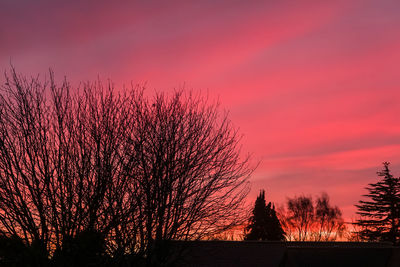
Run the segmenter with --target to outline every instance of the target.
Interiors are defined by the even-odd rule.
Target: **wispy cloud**
[[[244,134],[243,143],[245,150],[253,153],[256,159],[263,159],[253,178],[253,193],[264,187],[272,200],[281,202],[288,196],[298,193],[315,194],[325,190],[332,196],[332,200],[345,208],[345,216],[350,217],[354,211],[353,205],[363,192],[363,186],[372,181],[383,160],[392,160],[394,172],[400,171],[400,116],[400,106],[396,103],[400,96],[400,77],[397,72],[400,55],[399,15],[400,3],[391,0],[373,1],[255,1],[251,3],[240,1],[152,1],[129,3],[125,1],[98,1],[94,4],[84,1],[15,1],[7,0],[2,2],[0,10],[0,66],[3,70],[9,67],[10,58],[19,71],[34,74],[53,68],[57,75],[66,75],[73,82],[101,77],[113,79],[117,84],[134,82],[147,83],[150,89],[169,90],[186,83],[188,88],[208,89],[211,97],[219,96],[223,108],[229,109],[231,118]]]

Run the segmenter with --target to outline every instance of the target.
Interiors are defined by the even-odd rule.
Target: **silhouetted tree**
[[[82,88],[73,90],[67,80],[57,86],[51,73],[49,81],[42,82],[37,78],[28,79],[19,75],[12,69],[11,74],[5,76],[5,83],[1,86],[0,103],[0,236],[19,236],[25,245],[35,244],[35,248],[40,248],[46,258],[56,250],[60,253],[66,251],[66,245],[72,240],[78,241],[82,233],[97,233],[103,237],[105,250],[116,259],[124,259],[127,254],[131,255],[130,259],[152,258],[151,251],[161,251],[157,244],[166,244],[165,240],[180,239],[195,239],[220,232],[243,221],[242,202],[248,191],[248,177],[252,171],[248,164],[248,157],[243,157],[239,145],[240,137],[226,115],[219,112],[217,104],[208,104],[205,99],[180,92],[170,95],[158,94],[152,99],[144,96],[142,88],[134,88],[130,91],[115,92],[111,84],[105,87],[99,82],[83,84]]]
[[[274,206],[270,202],[266,206],[265,196],[265,192],[263,189],[260,193],[255,202],[255,205],[253,211],[253,215],[251,216],[249,225],[247,227],[248,232],[245,237],[245,240],[272,240],[277,241],[285,239],[285,233],[283,230],[279,220],[277,217]]]
[[[384,162],[383,170],[377,173],[381,180],[376,183],[371,183],[366,189],[370,192],[363,196],[370,200],[361,200],[356,206],[358,210],[357,213],[362,217],[355,222],[356,225],[361,227],[362,229],[359,233],[362,239],[370,241],[389,241],[396,245],[399,244],[400,232],[400,183],[399,178],[393,177],[389,168],[389,162]]]
[[[6,83],[1,87],[0,104],[0,233],[20,236],[26,244],[36,244],[46,253],[55,248],[61,248],[63,241],[70,239],[80,232],[96,230],[107,236],[121,219],[130,217],[132,210],[127,207],[126,175],[121,175],[123,169],[120,151],[125,141],[122,137],[129,122],[120,97],[114,95],[111,88],[104,90],[100,84],[85,84],[83,94],[71,95],[70,86],[65,80],[61,86],[55,85],[52,73],[49,82],[41,83],[36,77],[30,80],[18,75],[13,69],[10,76],[6,76]]]
[[[300,197],[288,198],[287,201],[287,205],[288,213],[286,219],[286,223],[290,228],[294,228],[297,232],[295,240],[300,241],[305,241],[307,238],[311,228],[314,218],[314,209],[312,199],[311,197],[301,196]]]
[[[131,178],[130,183],[137,205],[137,213],[138,239],[144,242],[143,247],[147,246],[147,251],[152,251],[154,246],[167,243],[161,241],[176,239],[184,240],[189,239],[197,239],[220,232],[244,221],[242,205],[244,198],[248,191],[247,178],[251,171],[248,167],[247,158],[242,161],[238,143],[240,138],[225,115],[220,115],[217,109],[217,105],[207,105],[204,99],[190,95],[185,95],[181,92],[177,92],[170,97],[163,94],[158,94],[151,100],[144,98],[142,94],[138,94],[131,101],[132,112],[135,116],[135,124],[127,142],[133,146],[125,152],[125,157],[129,160],[126,168]],[[153,250],[161,251],[160,247]]]
[[[275,206],[273,204],[271,208],[271,203],[269,203],[267,207],[270,211],[270,215],[271,225],[270,238],[269,240],[279,241],[283,241],[285,240],[285,236],[286,234],[282,227],[280,220],[278,218],[277,214],[275,210]]]
[[[283,210],[281,214],[283,225],[286,232],[288,240],[305,241],[331,241],[335,240],[343,234],[345,230],[345,226],[340,209],[336,206],[330,206],[328,194],[324,193],[318,197],[314,203],[311,196],[301,196],[287,199],[287,211]]]
[[[313,234],[313,241],[327,241],[336,240],[337,237],[342,235],[345,230],[345,226],[344,222],[342,218],[342,213],[338,206],[331,206],[330,204],[329,197],[326,193],[322,193],[316,200],[315,211],[315,222],[316,230]]]

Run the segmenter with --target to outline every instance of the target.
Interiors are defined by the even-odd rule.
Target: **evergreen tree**
[[[370,199],[366,201],[359,201],[357,214],[361,215],[361,219],[357,220],[355,224],[361,227],[362,231],[358,232],[362,239],[370,241],[389,241],[395,244],[399,244],[400,232],[399,214],[400,196],[400,183],[399,178],[395,178],[390,172],[388,162],[383,162],[384,167],[382,171],[378,172],[378,176],[383,177],[378,183],[371,183],[366,189],[370,192],[364,196]]]
[[[244,240],[269,240],[276,241],[285,240],[285,233],[282,228],[281,224],[277,216],[275,211],[275,207],[270,202],[266,206],[265,196],[265,192],[266,191],[262,190],[256,200],[255,205],[253,210],[253,214],[250,219],[250,223],[246,229],[247,233]]]
[[[276,213],[275,208],[273,205],[269,212],[270,223],[269,232],[269,236],[268,240],[283,241],[285,240],[285,233],[279,220]],[[266,208],[271,207],[271,201]]]

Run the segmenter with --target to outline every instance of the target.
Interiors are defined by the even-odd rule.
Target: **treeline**
[[[277,212],[272,202],[266,203],[264,190],[257,198],[251,216],[245,229],[244,240],[299,241],[329,241],[342,240],[371,242],[389,242],[395,245],[399,245],[400,237],[400,178],[392,176],[388,162],[384,162],[382,171],[377,172],[379,179],[376,183],[372,183],[366,188],[368,194],[363,195],[363,199],[356,205],[358,218],[353,222],[345,224],[339,206],[332,206],[326,193],[319,196],[315,200],[310,196],[300,196],[292,198],[288,198],[285,206]]]
[[[113,264],[138,265],[158,265],[166,262],[164,241],[201,239],[243,222],[243,200],[248,191],[248,178],[252,170],[240,150],[240,136],[229,120],[226,114],[219,112],[218,104],[208,103],[204,98],[180,91],[167,95],[156,93],[153,98],[145,96],[143,89],[136,87],[129,90],[116,91],[110,83],[105,86],[99,82],[82,84],[81,88],[73,88],[66,80],[61,84],[56,84],[52,72],[47,81],[21,76],[12,69],[1,86],[0,103],[0,265],[33,266],[97,266]]]
[[[286,205],[276,212],[274,205],[270,202],[266,205],[265,194],[263,190],[257,198],[249,223],[245,230],[245,240],[295,241],[334,241],[339,238],[343,238],[346,233],[346,227],[339,207],[331,205],[328,195],[324,193],[317,197],[314,202],[312,196],[299,196],[291,198],[287,198]]]

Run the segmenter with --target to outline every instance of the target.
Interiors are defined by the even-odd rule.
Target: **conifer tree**
[[[277,241],[285,239],[285,233],[283,230],[280,222],[276,215],[275,208],[270,202],[266,206],[265,196],[265,192],[266,191],[262,190],[256,200],[255,205],[253,210],[253,214],[250,219],[250,223],[246,229],[247,233],[244,240],[266,240]]]
[[[370,192],[364,196],[370,200],[363,201],[359,201],[357,214],[358,214],[362,217],[354,223],[362,228],[359,234],[362,239],[370,241],[388,241],[398,245],[400,237],[399,209],[400,201],[400,185],[399,178],[393,177],[389,169],[389,162],[383,162],[384,167],[383,170],[377,173],[382,179],[376,183],[371,183],[366,189]]]
[[[268,240],[283,241],[285,240],[285,233],[279,220],[276,213],[274,205],[272,205],[272,207],[270,210],[270,217],[269,238]],[[271,207],[271,202],[270,202],[266,208]]]

